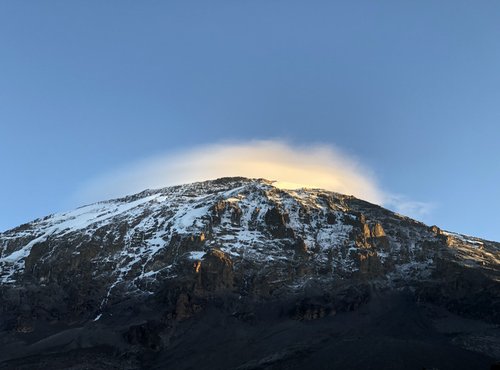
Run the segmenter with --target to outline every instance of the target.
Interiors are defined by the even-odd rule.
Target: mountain
[[[353,197],[318,189],[284,190],[263,179],[226,178],[147,191],[127,197],[88,205],[69,212],[51,215],[0,234],[0,369],[192,369],[402,369],[487,369],[500,359],[500,244],[438,229]]]

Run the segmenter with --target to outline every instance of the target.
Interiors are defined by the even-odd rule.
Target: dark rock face
[[[276,208],[271,208],[266,212],[264,217],[267,228],[272,237],[280,239],[289,238],[294,238],[294,233],[292,229],[287,226],[289,220],[288,215],[282,213]]]
[[[445,259],[440,258],[436,261],[437,267],[432,277],[433,280],[423,282],[417,286],[417,294],[419,299],[445,306],[451,311],[465,316],[480,319],[484,319],[496,323],[500,323],[500,284],[481,272],[473,269],[465,269],[457,264]]]
[[[161,349],[162,345],[162,339],[160,335],[164,331],[165,327],[164,323],[151,321],[143,324],[131,326],[125,333],[124,336],[125,340],[132,345],[143,347],[150,349],[154,351]]]
[[[195,270],[199,277],[197,288],[201,293],[210,292],[218,292],[226,290],[231,290],[233,287],[233,263],[227,254],[217,249],[211,249],[202,259],[202,261],[197,263]]]
[[[346,287],[340,287],[335,290],[323,291],[321,295],[308,294],[303,298],[297,301],[291,312],[291,317],[296,320],[307,321],[319,319],[328,315],[333,316],[339,313],[344,312],[355,311],[361,306],[369,301],[370,297],[370,286],[366,284],[360,283],[357,285],[350,285]]]
[[[6,368],[33,368],[37,362],[55,368],[83,368],[70,359],[86,359],[95,368],[164,368],[168,365],[188,369],[202,361],[206,369],[331,368],[369,368],[373,358],[388,359],[375,367],[389,368],[449,368],[441,358],[425,363],[438,346],[447,355],[463,359],[452,368],[467,368],[472,363],[492,364],[500,347],[500,293],[499,244],[447,232],[423,224],[355,198],[319,190],[279,190],[266,180],[229,178],[146,192],[121,199],[86,206],[71,212],[50,216],[0,234],[0,346],[0,363]],[[400,361],[387,353],[375,353],[356,364],[355,346],[368,345],[381,350],[380,344],[398,347],[405,362],[396,366],[389,361]],[[298,334],[316,322],[324,322],[330,332],[302,337]],[[328,346],[351,354],[353,363],[341,362],[339,353],[326,350]],[[442,332],[443,319],[455,322],[453,334]],[[255,351],[241,357],[229,355],[227,351]],[[280,329],[289,336],[277,342],[266,338],[280,337]],[[415,347],[424,352],[420,358],[410,350]],[[386,308],[395,306],[392,316],[386,316]],[[378,342],[363,341],[369,337],[378,337]],[[191,356],[183,346],[196,349]],[[262,341],[267,347],[248,345]],[[406,334],[399,330],[407,324]],[[226,338],[236,338],[230,345]]]

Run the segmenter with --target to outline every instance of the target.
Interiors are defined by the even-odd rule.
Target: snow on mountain
[[[328,271],[324,276],[339,277],[366,270],[385,270],[392,278],[404,279],[431,272],[434,259],[441,251],[432,247],[441,238],[447,238],[455,256],[466,264],[499,265],[498,245],[466,237],[429,228],[422,224],[352,197],[316,189],[286,190],[275,188],[270,181],[238,178],[216,180],[147,191],[129,197],[92,204],[72,211],[49,216],[0,234],[0,283],[13,285],[22,277],[26,267],[26,261],[35,246],[40,247],[37,251],[38,260],[29,262],[32,272],[63,255],[70,259],[78,259],[82,253],[98,267],[106,262],[106,273],[113,276],[113,286],[123,281],[132,282],[153,278],[160,272],[165,272],[184,253],[191,253],[191,258],[201,259],[204,252],[217,247],[237,261],[250,260],[267,270],[302,257],[317,270]],[[37,278],[45,280],[50,278],[42,274]],[[186,250],[186,240],[191,244]]]
[[[42,359],[52,364],[50,368],[68,368],[76,363],[92,363],[92,368],[167,368],[192,368],[193,364],[212,359],[207,368],[261,369],[272,358],[284,366],[294,361],[298,341],[312,355],[319,347],[326,351],[311,356],[322,366],[335,358],[345,368],[338,351],[332,354],[331,345],[345,350],[345,336],[359,338],[349,345],[349,361],[360,356],[359,348],[379,348],[365,363],[382,354],[393,364],[394,342],[414,361],[414,343],[420,343],[422,365],[438,349],[448,354],[446,359],[439,358],[433,363],[445,365],[459,353],[467,361],[456,360],[463,369],[477,363],[477,352],[484,364],[491,362],[491,353],[500,353],[498,330],[491,326],[500,323],[500,244],[440,230],[357,198],[319,189],[282,190],[263,179],[223,178],[216,180],[146,191],[128,197],[96,203],[36,220],[0,234],[0,331],[3,343],[0,359],[9,368],[33,368]],[[467,333],[442,334],[432,323],[444,317],[453,321],[453,330],[469,324],[471,319],[481,320],[477,330]],[[323,319],[330,331],[318,343],[318,334],[324,327],[323,323],[303,339],[304,326],[297,322]],[[217,348],[226,348],[229,341],[236,356],[227,365],[226,350],[211,352],[211,342]],[[250,343],[263,343],[256,363],[247,348]],[[192,357],[184,348],[204,348]],[[374,338],[367,346],[364,338]],[[146,358],[151,367],[143,365]]]

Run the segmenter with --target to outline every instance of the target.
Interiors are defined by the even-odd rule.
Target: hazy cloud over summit
[[[79,202],[90,202],[113,198],[150,189],[229,176],[242,176],[252,178],[264,178],[276,181],[275,185],[282,188],[298,188],[302,187],[321,188],[353,196],[378,204],[389,206],[397,211],[417,217],[425,214],[430,208],[428,204],[409,200],[402,196],[390,194],[380,188],[371,169],[366,168],[356,160],[332,146],[326,145],[295,145],[279,140],[256,140],[245,142],[228,142],[191,148],[184,151],[169,153],[140,161],[113,171],[90,181],[81,188],[77,195]]]

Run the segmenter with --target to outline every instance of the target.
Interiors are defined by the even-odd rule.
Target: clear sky
[[[435,206],[422,220],[455,231],[500,241],[500,1],[316,1],[312,0],[192,1],[6,1],[0,2],[0,231],[53,212],[75,207],[74,193],[86,182],[135,161],[200,145],[256,139],[279,139],[294,144],[320,143],[334,146],[372,171],[382,189]]]

